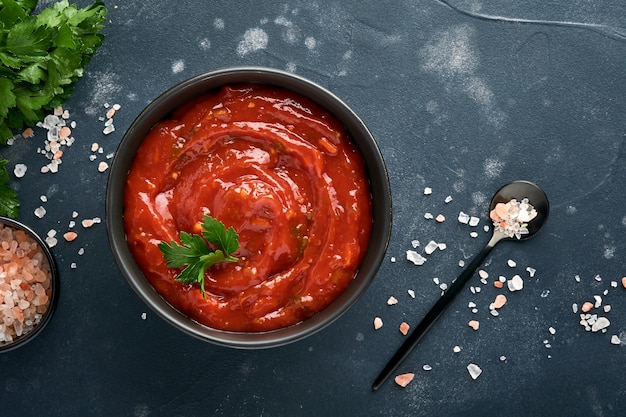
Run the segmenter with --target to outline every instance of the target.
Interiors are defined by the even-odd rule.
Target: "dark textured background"
[[[178,332],[148,310],[126,284],[109,251],[104,223],[80,232],[76,242],[60,242],[53,250],[61,270],[62,290],[58,309],[48,328],[31,344],[0,356],[0,416],[369,416],[551,416],[555,415],[618,416],[626,406],[626,288],[610,286],[626,274],[626,214],[624,137],[626,125],[626,3],[619,0],[558,2],[495,0],[345,2],[167,1],[108,1],[107,37],[66,105],[77,123],[74,145],[66,150],[59,173],[43,175],[38,169],[48,161],[35,150],[43,145],[44,132],[0,150],[3,157],[30,167],[25,177],[11,181],[23,203],[20,218],[44,235],[49,230],[66,231],[74,209],[80,218],[103,217],[107,173],[98,173],[96,164],[115,150],[126,128],[147,103],[173,84],[201,72],[232,66],[257,65],[289,70],[331,89],[360,115],[377,139],[389,169],[394,199],[394,227],[388,254],[368,292],[347,314],[328,328],[303,341],[272,350],[243,351],[214,346]],[[370,384],[403,339],[397,327],[404,320],[415,325],[440,294],[432,278],[448,283],[462,271],[458,263],[476,254],[489,238],[482,230],[490,197],[503,184],[514,179],[534,180],[545,189],[553,206],[548,224],[537,237],[524,243],[502,243],[487,260],[488,285],[472,282],[481,292],[464,291],[398,372],[416,372],[415,380],[403,389],[390,382],[373,394]],[[601,294],[611,323],[606,333],[585,332],[571,306],[592,299]],[[435,252],[421,268],[408,262],[405,253],[412,240],[446,242],[447,250]],[[517,273],[524,277],[525,289],[515,293],[495,289],[490,282],[501,274],[508,278]],[[120,103],[113,135],[103,136],[104,103]],[[469,237],[470,227],[455,220],[460,210],[481,217],[478,239]],[[488,306],[499,292],[509,297],[498,317],[490,316]],[[465,367],[473,362],[484,372],[472,381]],[[105,152],[90,162],[91,143],[98,142]],[[425,213],[446,215],[442,225],[424,218]],[[42,220],[32,214],[40,204],[48,211]],[[376,315],[384,320],[383,328],[375,332],[372,322]],[[475,333],[466,322],[478,319],[481,327]],[[538,270],[532,279],[525,270],[528,265]],[[610,343],[612,335],[622,338],[619,345]],[[467,306],[472,301],[478,306],[474,315]],[[422,195],[426,186],[434,189],[431,196]],[[400,302],[388,307],[391,294]],[[509,259],[517,261],[517,268],[506,266]]]

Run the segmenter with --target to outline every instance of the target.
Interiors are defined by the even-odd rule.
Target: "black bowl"
[[[40,247],[49,265],[51,276],[51,293],[47,310],[43,315],[38,323],[26,334],[15,338],[11,343],[0,342],[0,352],[4,352],[12,350],[24,345],[34,339],[44,329],[51,319],[55,311],[59,296],[60,282],[59,275],[55,260],[49,248],[39,236],[30,228],[22,223],[10,218],[0,216],[0,223],[17,230],[22,230],[34,240]]]
[[[298,340],[317,332],[337,319],[351,307],[366,290],[374,278],[386,251],[391,231],[392,205],[388,175],[384,161],[374,138],[361,120],[349,107],[333,94],[315,83],[290,73],[268,68],[244,67],[220,70],[199,75],[175,85],[154,100],[144,109],[127,130],[112,161],[106,193],[106,220],[111,249],[119,267],[131,287],[145,303],[160,316],[178,329],[209,342],[236,348],[263,348],[277,346]],[[174,308],[159,295],[144,276],[135,261],[127,245],[123,221],[124,209],[124,194],[127,175],[139,146],[152,127],[182,105],[200,95],[235,83],[259,83],[290,90],[313,101],[332,114],[344,124],[361,153],[365,163],[372,195],[373,223],[370,243],[363,261],[355,277],[349,286],[332,304],[310,318],[298,324],[280,329],[266,332],[231,332],[210,328],[194,321]]]

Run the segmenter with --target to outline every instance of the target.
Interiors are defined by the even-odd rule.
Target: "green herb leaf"
[[[158,245],[169,268],[185,268],[176,276],[177,281],[187,284],[199,284],[201,292],[205,297],[205,271],[215,264],[226,262],[237,262],[238,258],[231,255],[239,248],[238,236],[233,228],[226,229],[223,223],[210,216],[204,215],[202,226],[203,232],[202,236],[185,232],[180,232],[180,244],[174,241],[168,243],[163,241]],[[208,243],[214,245],[217,249],[213,250]]]
[[[0,215],[13,218],[17,218],[20,203],[17,199],[17,194],[9,185],[9,176],[6,167],[9,161],[0,159]]]
[[[43,10],[37,15],[30,15],[37,4],[37,0],[0,0],[0,144],[5,144],[12,135],[13,130],[31,126],[40,120],[45,110],[50,110],[59,105],[70,95],[75,83],[83,74],[84,69],[97,49],[102,43],[104,36],[101,32],[104,26],[107,11],[103,2],[98,0],[91,5],[81,9],[65,0],[61,0]]]

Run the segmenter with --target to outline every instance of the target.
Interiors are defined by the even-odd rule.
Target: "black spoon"
[[[530,238],[539,231],[547,219],[549,212],[549,202],[544,192],[535,184],[525,181],[515,181],[500,188],[493,197],[490,206],[490,211],[494,209],[498,203],[506,203],[514,199],[521,202],[525,197],[535,209],[537,213],[536,217],[529,222],[527,227],[528,233],[514,237],[510,237],[500,230],[494,229],[492,237],[485,247],[473,258],[471,262],[435,304],[413,331],[409,335],[378,376],[372,386],[373,390],[379,389],[386,380],[395,372],[398,367],[409,355],[424,335],[432,326],[459,293],[496,244],[502,240],[521,240]]]

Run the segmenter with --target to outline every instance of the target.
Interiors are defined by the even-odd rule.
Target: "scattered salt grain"
[[[622,344],[621,343],[620,337],[617,335],[612,335],[611,340],[611,344],[618,345]]]
[[[626,277],[622,277],[621,282],[623,287],[626,288]]]
[[[435,221],[439,223],[443,223],[445,220],[445,216],[441,214],[439,214],[435,219]]]
[[[480,220],[478,217],[471,216],[469,220],[469,225],[473,227],[477,226],[479,224]]]
[[[535,269],[531,267],[527,267],[526,270],[529,274],[529,277],[533,278],[536,272],[536,269]]]
[[[602,298],[598,295],[594,295],[594,308],[599,308],[601,306],[602,302]]]
[[[412,247],[415,248],[419,247],[420,243],[418,240],[412,240],[411,243]]]
[[[505,360],[506,362],[507,357],[506,359],[506,356],[502,355],[501,357],[500,355],[500,359],[499,357],[500,361],[504,362]]]
[[[395,263],[396,261],[396,259],[393,255],[390,259],[391,264],[392,263]]]
[[[428,220],[430,220],[434,218],[434,216],[430,213],[428,212],[424,214],[424,218]]]
[[[602,330],[606,328],[610,325],[610,321],[607,318],[603,317],[598,317],[596,321],[593,324],[591,328],[591,332],[596,332]]]
[[[476,320],[472,320],[468,322],[468,324],[473,330],[477,331],[479,328],[479,322]]]
[[[478,271],[479,276],[484,279],[488,278],[489,275],[488,272],[482,269]]]
[[[582,305],[581,310],[581,311],[585,313],[590,311],[593,307],[593,304],[590,302],[586,302]]]
[[[431,240],[426,246],[424,249],[424,252],[429,255],[433,253],[437,248],[438,250],[438,244],[435,242]]]
[[[604,306],[603,309],[605,313],[609,313],[611,310],[611,305],[608,305],[608,304]]]
[[[379,317],[375,317],[373,323],[375,331],[376,330],[380,329],[383,325],[383,322],[381,318]]]
[[[509,291],[513,292],[514,291],[518,291],[523,289],[523,282],[522,278],[518,275],[514,275],[511,279],[507,281],[507,284]]]
[[[410,289],[406,291],[408,292],[408,293],[411,298],[415,298],[415,294],[414,290]]]
[[[572,310],[575,315],[578,311],[578,305],[577,303],[573,303],[572,306]]]
[[[601,282],[602,280],[601,276],[599,274],[594,276],[594,280],[598,282]]]
[[[449,203],[453,200],[452,196],[447,196],[444,201],[447,205]]]
[[[406,253],[407,260],[408,260],[415,264],[416,265],[422,265],[426,262],[426,258],[425,258],[421,255],[415,251],[411,250],[407,250]]]
[[[467,369],[472,379],[476,380],[481,374],[482,372],[481,368],[478,365],[471,363],[467,366]]]
[[[507,301],[507,300],[506,296],[502,294],[498,294],[495,299],[492,305],[493,307],[493,309],[499,309],[505,305]]]
[[[147,316],[147,313],[143,312],[142,311],[141,318],[142,320],[146,320]]]
[[[103,161],[99,163],[98,167],[98,171],[102,173],[106,171],[109,167],[108,163],[107,163]]]
[[[71,231],[70,232],[66,232],[63,236],[66,241],[70,242],[75,240],[78,236],[79,235],[75,232]]]
[[[432,370],[432,366],[428,365],[429,364],[424,364],[422,368],[425,371],[430,371]]]
[[[549,331],[551,335],[554,335],[556,333],[556,329],[553,327],[549,327],[548,331]]]
[[[102,132],[104,135],[108,135],[114,132],[115,130],[115,128],[113,124],[112,124],[105,126],[105,127]]]
[[[404,335],[407,335],[410,328],[409,324],[405,322],[402,322],[399,327],[399,331]]]
[[[507,265],[512,268],[516,267],[516,265],[517,265],[515,261],[511,259],[510,259],[507,261]]]
[[[390,305],[394,305],[398,303],[398,301],[395,297],[391,296],[390,296],[387,301],[387,304]]]
[[[42,206],[40,206],[34,210],[34,215],[39,218],[43,218],[44,217],[46,213],[46,209]]]
[[[468,223],[470,220],[470,216],[467,214],[461,211],[458,216],[458,221],[463,224],[468,224]]]
[[[27,166],[24,164],[19,163],[15,165],[14,170],[14,174],[16,178],[22,178],[25,174],[27,170]]]
[[[461,347],[457,345],[453,347],[453,352],[455,353],[459,353],[461,351]]]
[[[424,192],[423,190],[424,195],[431,195],[432,193],[432,188],[428,187],[424,188]]]
[[[474,231],[470,232],[469,236],[472,238],[476,238],[478,237],[478,233]]]
[[[404,373],[406,374],[402,374],[395,376],[394,380],[396,384],[402,387],[406,387],[413,379],[415,374],[411,373]]]

